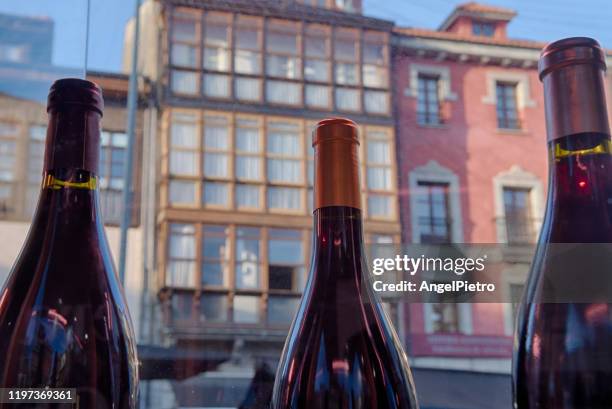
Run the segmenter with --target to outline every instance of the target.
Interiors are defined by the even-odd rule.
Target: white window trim
[[[457,94],[451,91],[451,79],[449,67],[433,65],[417,64],[410,64],[409,73],[409,86],[404,91],[404,95],[408,97],[412,97],[416,98],[418,95],[418,78],[419,74],[431,75],[439,77],[439,98],[440,102],[447,100],[448,101],[457,101]]]
[[[498,173],[493,179],[495,214],[495,220],[505,220],[505,208],[503,194],[504,188],[523,188],[530,189],[530,213],[533,218],[533,227],[534,231],[539,231],[544,210],[543,184],[541,180],[534,174],[524,170],[519,165],[513,165],[509,170]],[[507,243],[507,233],[505,223],[496,223],[497,227],[497,243]]]
[[[514,332],[514,323],[511,299],[510,298],[510,286],[513,284],[525,285],[529,271],[529,264],[521,263],[516,263],[503,270],[501,277],[503,277],[503,291],[505,291],[505,295],[507,302],[503,304],[504,330],[504,334],[508,336],[512,336]]]
[[[448,187],[449,211],[451,219],[451,242],[458,243],[463,242],[462,214],[461,210],[459,182],[459,177],[451,170],[442,166],[436,160],[430,160],[427,164],[415,168],[409,172],[409,192],[417,192],[419,182],[447,183]],[[416,194],[410,194],[410,213],[412,240],[413,243],[420,243],[417,208],[418,204],[418,198]]]
[[[517,108],[520,110],[524,108],[532,108],[537,106],[536,101],[532,98],[530,88],[530,79],[528,73],[494,71],[486,72],[486,95],[481,99],[484,104],[497,105],[496,86],[497,82],[512,82],[517,84],[516,94],[517,102]]]

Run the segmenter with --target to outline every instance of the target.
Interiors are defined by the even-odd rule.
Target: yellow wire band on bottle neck
[[[43,181],[43,188],[57,190],[66,188],[79,189],[91,190],[95,190],[97,185],[96,177],[90,177],[87,181],[81,182],[67,181],[55,178],[53,175],[46,175]]]
[[[554,146],[554,158],[559,159],[574,156],[579,156],[597,154],[608,154],[612,153],[612,140],[607,140],[594,147],[585,149],[581,149],[573,150],[562,148],[558,142]]]

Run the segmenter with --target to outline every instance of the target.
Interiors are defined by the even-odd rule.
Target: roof
[[[458,34],[453,32],[441,31],[427,29],[407,27],[397,27],[393,29],[393,33],[400,35],[427,38],[447,40],[461,42],[467,42],[477,44],[493,45],[502,46],[523,48],[536,49],[542,49],[547,43],[538,41],[518,39],[497,38],[481,36]]]
[[[459,5],[455,8],[458,10],[480,13],[492,13],[507,14],[512,16],[517,15],[515,11],[511,9],[474,2],[468,2]]]
[[[442,23],[439,28],[439,30],[447,30],[454,22],[458,17],[467,16],[490,20],[505,21],[509,21],[518,14],[514,10],[506,8],[473,2],[467,2],[469,3],[464,3],[456,7],[453,11]]]

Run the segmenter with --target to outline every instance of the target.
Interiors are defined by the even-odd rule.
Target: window
[[[359,111],[361,108],[361,102],[360,91],[356,89],[344,88],[336,88],[335,93],[336,106],[338,110],[345,111]]]
[[[180,322],[189,322],[192,318],[193,311],[194,305],[194,294],[191,292],[186,292],[183,291],[174,293],[171,300],[172,312],[172,320]]]
[[[199,15],[195,14],[178,12],[174,14],[171,23],[172,27],[170,61],[171,65],[193,68],[198,68],[199,58],[199,36],[200,30]]]
[[[261,207],[261,201],[260,194],[261,188],[257,185],[237,184],[235,188],[235,195],[236,207],[239,209],[257,209]]]
[[[259,228],[247,227],[236,227],[236,248],[235,257],[236,261],[235,272],[235,284],[237,289],[251,289],[260,288],[260,240],[261,234]]]
[[[229,256],[229,251],[230,243],[227,226],[215,225],[204,225],[202,229],[202,264],[201,283],[203,287],[226,287],[228,282]]]
[[[530,243],[534,241],[535,237],[533,226],[533,221],[530,215],[530,188],[525,188],[503,187],[503,196],[505,215],[505,224],[506,228],[507,242],[513,244]]]
[[[418,182],[417,205],[418,224],[421,243],[450,243],[450,221],[448,201],[448,184],[444,183],[440,183]]]
[[[41,177],[44,159],[44,151],[46,132],[46,125],[32,125],[29,129],[28,154],[27,173],[27,182],[25,204],[25,209],[26,215],[30,216],[34,213],[37,203],[40,189]],[[106,221],[109,221],[110,217],[105,211],[110,207],[105,204],[104,192],[101,193],[101,200],[102,212]],[[102,156],[100,161],[102,164]]]
[[[268,298],[268,323],[274,324],[290,325],[295,314],[298,308],[300,299],[297,297],[275,295]]]
[[[520,123],[518,118],[517,103],[517,97],[516,93],[517,85],[516,83],[498,82],[496,84],[497,110],[498,128],[503,129],[520,129]]]
[[[492,37],[495,31],[495,24],[488,22],[476,21],[472,21],[472,34],[477,36],[481,36]]]
[[[192,181],[184,180],[169,180],[169,202],[171,205],[188,206],[192,206],[197,203],[196,182]]]
[[[205,17],[204,34],[204,54],[203,65],[206,70],[226,72],[230,70],[230,42],[229,38],[230,28],[230,20],[231,16],[221,13],[208,12]]]
[[[256,119],[238,118],[236,121],[236,153],[235,174],[237,179],[243,181],[258,181],[262,179],[262,154],[261,125],[260,121]]]
[[[297,188],[270,186],[272,187],[268,187],[268,208],[274,210],[299,210],[302,208],[301,203],[301,190]]]
[[[387,92],[366,90],[364,93],[364,102],[365,110],[370,113],[381,114],[387,114],[389,111],[389,95]]]
[[[204,323],[209,322],[217,323],[222,322],[226,322],[228,319],[228,297],[224,294],[205,293],[201,295],[200,302],[200,322]]]
[[[301,104],[301,85],[300,83],[284,81],[276,81],[268,80],[266,83],[266,98],[268,102],[287,105],[297,105]]]
[[[280,20],[269,20],[267,24],[266,43],[266,73],[268,76],[292,79],[296,79],[301,78],[301,66],[299,37],[297,33],[300,28],[299,22],[287,22]]]
[[[261,82],[259,79],[238,77],[235,80],[234,94],[237,99],[245,101],[259,101],[261,98]]]
[[[198,74],[194,72],[173,70],[171,76],[171,86],[172,90],[176,93],[188,95],[194,95],[198,94]]]
[[[4,188],[10,188],[15,180],[16,154],[16,140],[19,130],[17,125],[6,122],[0,122],[0,185]]]
[[[206,96],[213,97],[222,98],[226,98],[230,96],[230,77],[226,75],[210,74],[204,74],[204,87],[203,91]]]
[[[233,321],[237,323],[255,324],[260,321],[260,296],[240,295],[234,296]]]
[[[172,91],[176,93],[188,95],[194,95],[199,93],[198,74],[195,72],[176,69],[177,68],[188,68],[195,69],[199,68],[199,62],[200,58],[199,54],[200,30],[199,14],[193,13],[179,12],[174,13],[171,23],[170,65],[175,68],[171,70],[170,81]]]
[[[349,29],[337,29],[334,34],[334,49],[335,71],[335,80],[337,84],[348,85],[359,85],[359,60],[358,31]]]
[[[329,28],[321,25],[310,24],[305,28],[304,51],[305,58],[304,67],[304,78],[309,81],[320,82],[330,82],[330,61],[329,38],[330,32]]]
[[[330,104],[330,87],[326,86],[316,85],[306,85],[305,92],[305,101],[307,106],[314,108],[329,108]]]
[[[204,149],[203,160],[203,174],[205,178],[220,179],[228,179],[230,175],[230,154],[231,154],[229,121],[227,116],[205,115],[204,120],[203,151]]]
[[[371,194],[371,192],[368,196],[368,216],[372,218],[390,218],[392,214],[392,197],[387,195]]]
[[[371,131],[366,134],[366,183],[368,190],[392,191],[392,145],[391,136],[388,132]]]
[[[261,73],[261,48],[262,40],[261,19],[242,15],[236,16],[235,33],[235,39],[234,72],[241,74],[248,74],[255,75]]]
[[[125,169],[127,144],[127,135],[122,132],[117,132],[101,131],[101,149],[99,167],[100,199],[100,205],[105,222],[120,223],[122,212],[122,190],[124,186],[124,173]],[[37,144],[41,161],[44,147],[44,137],[43,130],[39,130],[38,140]],[[40,167],[42,170],[42,161]]]
[[[362,67],[363,85],[367,87],[388,88],[388,47],[385,33],[379,32],[367,31],[364,33],[363,54],[363,63]]]
[[[435,333],[459,333],[459,313],[457,304],[450,302],[443,302],[441,303],[432,303],[431,307],[432,313],[431,315],[433,331]]]
[[[303,287],[304,269],[304,257],[302,232],[298,230],[274,229],[269,229],[268,254],[268,275],[269,279],[268,288],[272,290],[301,291]]]
[[[303,153],[301,139],[301,130],[299,125],[295,123],[285,122],[269,122],[268,126],[267,145],[267,178],[270,183],[282,183],[297,184],[303,182],[302,169],[302,165]]]
[[[166,285],[173,287],[191,288],[195,287],[195,274],[196,268],[195,255],[196,251],[195,236],[195,226],[190,224],[185,224],[171,223],[169,227],[169,245],[167,257],[168,257],[166,272]]]
[[[440,112],[439,89],[439,77],[430,75],[420,74],[418,76],[417,103],[417,122],[422,125],[437,125],[441,123]]]
[[[199,155],[199,136],[198,115],[193,113],[173,112],[171,121],[170,138],[169,172],[171,175],[188,176],[197,176],[199,173],[198,169],[199,165],[198,157]]]

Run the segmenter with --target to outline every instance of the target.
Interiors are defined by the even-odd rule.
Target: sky
[[[53,64],[83,69],[87,60],[88,69],[107,71],[121,71],[124,26],[134,13],[135,0],[89,0],[89,40],[86,53],[85,34],[87,30],[88,0],[0,0],[0,13],[41,16],[48,16],[55,21]],[[612,0],[478,0],[480,2],[514,9],[519,13],[510,24],[508,30],[509,37],[548,41],[571,36],[590,36],[599,40],[604,47],[612,48]],[[453,9],[457,5],[468,0],[364,0],[364,15],[395,21],[397,25],[435,29]]]

